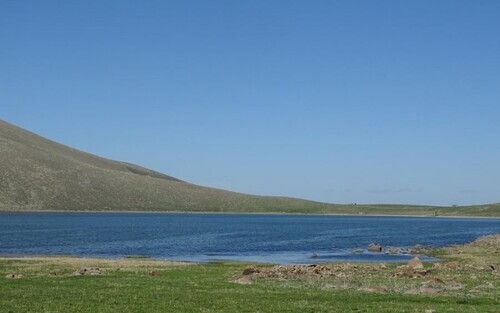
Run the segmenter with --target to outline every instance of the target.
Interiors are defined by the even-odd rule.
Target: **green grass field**
[[[93,277],[33,277],[8,281],[4,280],[0,286],[0,304],[1,312],[349,312],[424,312],[429,309],[438,312],[498,312],[499,300],[486,297],[468,297],[464,295],[442,296],[431,296],[375,293],[347,289],[343,290],[327,290],[313,286],[304,286],[271,281],[260,281],[251,285],[242,285],[231,282],[231,278],[242,270],[241,266],[224,264],[213,264],[204,266],[176,267],[162,270],[160,276],[151,276],[146,273],[119,272]],[[2,262],[2,272],[10,267],[6,262]]]
[[[428,312],[499,312],[500,302],[500,287],[498,269],[492,270],[489,266],[499,266],[499,236],[464,246],[451,247],[437,252],[442,257],[455,260],[456,269],[426,264],[427,276],[412,278],[394,276],[403,267],[399,264],[387,265],[381,268],[379,264],[348,264],[340,263],[329,265],[337,272],[333,277],[301,276],[282,278],[268,278],[256,276],[242,276],[242,270],[249,265],[238,263],[214,263],[201,265],[139,259],[108,260],[61,257],[31,258],[0,258],[0,312],[214,312]],[[100,275],[74,275],[74,270],[83,268],[99,267]],[[23,275],[15,279],[3,278],[10,274]],[[263,270],[273,268],[269,265],[257,265]],[[241,277],[247,277],[246,284],[239,283]]]

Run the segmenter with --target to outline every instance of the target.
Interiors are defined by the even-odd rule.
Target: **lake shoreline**
[[[499,254],[500,234],[480,237],[464,245],[451,245],[436,252],[443,262],[409,262],[405,264],[365,264],[353,262],[344,262],[316,265],[291,265],[285,266],[244,262],[216,262],[207,264],[161,261],[140,258],[115,260],[69,257],[46,257],[0,258],[0,307],[5,307],[14,312],[49,311],[58,312],[171,312],[189,312],[198,311],[201,306],[214,308],[212,312],[254,312],[267,308],[269,312],[303,312],[305,307],[318,312],[348,312],[353,310],[367,312],[462,312],[467,311],[496,312],[500,293]]]
[[[62,210],[4,210],[0,210],[0,214],[5,213],[74,213],[93,214],[93,213],[106,214],[171,214],[216,215],[281,215],[304,216],[335,216],[358,217],[401,217],[424,218],[442,218],[465,219],[492,219],[499,220],[500,216],[488,216],[448,215],[423,215],[401,214],[360,214],[338,213],[318,213],[286,212],[234,212],[194,211],[141,211],[129,210],[125,211],[117,210],[98,210],[94,211],[88,210],[74,210],[70,211]]]

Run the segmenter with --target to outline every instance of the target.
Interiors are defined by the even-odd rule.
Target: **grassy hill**
[[[73,211],[173,211],[200,212],[277,212],[300,213],[378,214],[441,215],[457,215],[500,216],[500,204],[469,207],[445,207],[382,205],[337,205],[284,197],[269,197],[249,195],[194,185],[170,176],[129,163],[114,161],[76,150],[49,140],[0,120],[0,210],[5,211],[50,210]]]

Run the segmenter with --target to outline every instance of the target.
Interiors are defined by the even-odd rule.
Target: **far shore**
[[[229,211],[225,212],[203,211],[174,211],[170,210],[166,211],[149,211],[127,210],[67,210],[10,210],[0,209],[0,213],[60,213],[99,213],[106,214],[110,213],[115,214],[198,214],[221,215],[227,214],[230,215],[295,215],[299,216],[303,215],[310,216],[335,216],[358,217],[401,217],[424,218],[443,218],[466,219],[500,219],[500,216],[486,216],[452,215],[440,215],[404,214],[371,214],[367,213],[361,214],[337,213],[314,213],[292,212],[233,212]]]

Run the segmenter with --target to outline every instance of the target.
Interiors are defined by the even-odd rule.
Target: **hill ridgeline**
[[[465,215],[500,216],[500,204],[469,207],[442,207],[387,205],[336,205],[285,197],[255,196],[195,185],[161,173],[132,164],[103,158],[62,145],[0,120],[0,211],[169,211],[192,212],[274,212],[301,213],[375,214],[442,215]]]
[[[132,164],[110,160],[76,150],[49,140],[0,120],[0,210],[9,211],[27,210],[100,211],[104,210],[115,211],[208,211],[219,212],[232,211],[236,212],[251,211],[301,211],[309,209],[314,211],[327,209],[333,205],[282,197],[265,197],[248,195],[194,185],[166,175]]]

